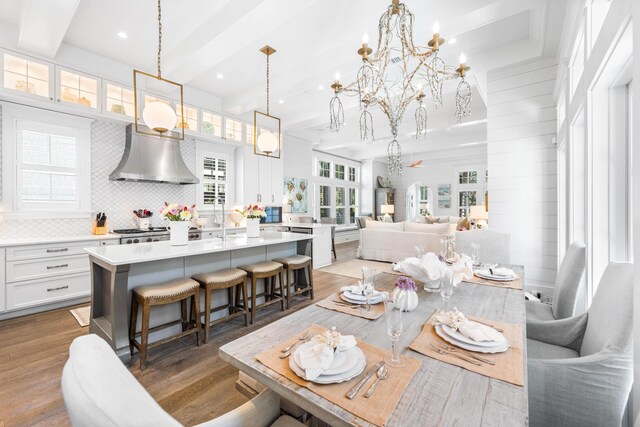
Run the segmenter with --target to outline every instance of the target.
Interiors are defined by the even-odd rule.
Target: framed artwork
[[[308,180],[304,178],[285,177],[284,182],[284,192],[287,202],[290,207],[292,213],[308,213]]]
[[[447,209],[451,208],[451,184],[438,184],[437,188],[437,192],[438,208],[443,209]]]
[[[451,200],[449,199],[439,199],[438,202],[438,208],[444,209],[448,209],[451,208]]]

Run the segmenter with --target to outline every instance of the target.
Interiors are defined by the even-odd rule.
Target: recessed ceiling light
[[[323,85],[319,85],[318,88],[318,90],[324,90],[324,86]]]
[[[224,77],[222,73],[219,73],[215,76],[219,79],[223,79]]]
[[[127,34],[123,31],[121,31],[117,33],[117,36],[121,38],[122,39],[126,39],[128,38]]]
[[[285,103],[284,102],[283,98],[282,100],[281,98],[278,102],[281,104]]]
[[[455,44],[457,41],[458,40],[454,37],[453,37],[449,39],[449,44]]]

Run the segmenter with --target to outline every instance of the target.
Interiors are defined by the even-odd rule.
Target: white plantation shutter
[[[203,174],[202,178],[203,192],[203,201],[205,206],[213,206],[217,201],[217,204],[226,204],[227,199],[228,165],[228,160],[224,158],[220,158],[205,156],[202,158]]]
[[[24,121],[18,121],[16,129],[16,205],[19,210],[72,210],[80,208],[79,185],[80,176],[79,163],[80,133],[78,129],[68,128]]]

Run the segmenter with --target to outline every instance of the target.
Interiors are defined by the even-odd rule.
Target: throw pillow
[[[409,222],[405,222],[404,231],[409,232],[415,232],[435,234],[445,234],[451,232],[450,225],[448,224],[421,224]]]
[[[465,217],[460,217],[456,225],[456,228],[459,230],[463,229],[468,230],[470,229],[470,222],[469,218]]]

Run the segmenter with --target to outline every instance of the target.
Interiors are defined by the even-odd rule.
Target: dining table
[[[528,398],[526,360],[526,332],[524,286],[524,267],[512,265],[511,269],[520,277],[521,289],[511,289],[498,283],[494,286],[480,283],[462,282],[457,285],[449,302],[451,308],[455,307],[467,316],[471,316],[488,321],[516,324],[521,334],[523,385],[518,385],[493,378],[424,355],[408,348],[420,334],[426,321],[444,304],[438,292],[418,291],[419,301],[416,309],[402,314],[403,329],[399,341],[401,354],[419,359],[422,363],[404,391],[385,426],[517,426],[528,425]],[[373,424],[271,369],[260,362],[256,356],[293,337],[301,334],[313,324],[327,328],[335,327],[341,334],[351,334],[365,343],[390,350],[391,344],[384,315],[374,320],[332,310],[313,304],[220,347],[219,353],[222,359],[281,396],[332,426],[372,426]],[[376,290],[391,291],[398,275],[380,273],[376,278]],[[354,385],[362,376],[350,380]],[[365,399],[360,393],[355,399]]]

